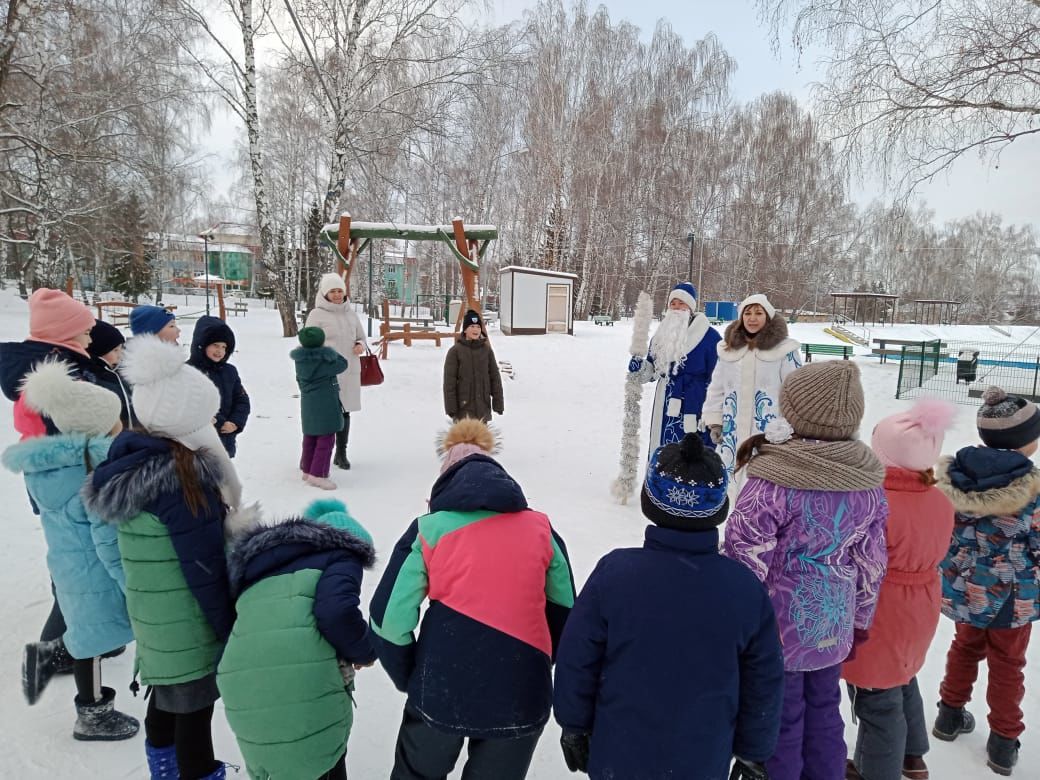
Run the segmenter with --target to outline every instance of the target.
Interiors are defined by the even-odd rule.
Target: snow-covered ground
[[[546,512],[567,542],[579,588],[599,558],[614,547],[640,545],[645,524],[636,501],[625,507],[612,503],[607,486],[617,473],[623,386],[632,323],[623,321],[611,328],[576,322],[574,335],[507,337],[491,331],[497,356],[514,364],[516,379],[505,379],[506,414],[496,420],[503,437],[502,463],[521,483],[532,506]],[[56,679],[36,706],[27,706],[20,692],[19,671],[23,643],[36,639],[51,604],[42,533],[26,502],[21,477],[0,471],[0,488],[8,506],[0,555],[0,584],[6,597],[0,603],[0,720],[3,724],[0,778],[145,778],[143,734],[125,743],[83,743],[72,740],[74,684],[70,676]],[[413,518],[424,511],[428,491],[438,472],[433,437],[446,426],[441,399],[441,370],[446,348],[420,341],[410,349],[396,342],[384,364],[385,384],[363,390],[364,410],[353,417],[349,455],[354,468],[332,475],[341,487],[336,493],[371,532],[382,559],[364,581],[366,605],[394,542]],[[277,313],[252,300],[247,316],[228,319],[239,341],[234,360],[252,397],[253,415],[239,442],[238,468],[249,500],[259,500],[268,513],[297,513],[320,492],[301,483],[298,476],[299,419],[292,363],[287,356],[296,341],[281,339]],[[359,673],[356,717],[348,754],[348,770],[355,780],[387,778],[404,699],[377,666]],[[972,704],[980,728],[952,744],[934,742],[928,760],[935,780],[991,777],[985,765],[985,671]],[[859,357],[868,401],[863,430],[868,433],[878,419],[907,405],[893,398],[898,364],[879,365],[876,358]],[[953,625],[944,618],[920,679],[929,715],[937,693]],[[557,726],[549,723],[528,776],[537,780],[572,777],[560,757]],[[117,705],[143,719],[145,704],[128,693],[133,653],[104,663],[104,682],[117,690]],[[27,331],[27,307],[10,289],[0,291],[0,341],[24,339]],[[1029,652],[1025,709],[1027,726],[1040,726],[1040,678],[1031,675],[1040,661],[1040,641]],[[214,729],[218,758],[241,764],[238,749],[218,703]],[[962,405],[945,451],[975,442],[974,408]],[[1040,778],[1040,749],[1032,731],[1026,732],[1016,778]],[[940,338],[994,340],[1000,335],[984,327],[931,328]],[[793,325],[792,335],[806,342],[828,343],[822,324]],[[0,448],[16,441],[9,424],[0,425]],[[189,344],[193,322],[184,320],[182,342]],[[202,309],[194,300],[178,307],[181,313]],[[917,338],[918,326],[903,326],[909,333],[892,338]],[[640,609],[638,594],[633,594],[632,609]]]

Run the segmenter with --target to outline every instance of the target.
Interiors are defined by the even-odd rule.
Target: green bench
[[[609,315],[595,315],[591,318],[595,325],[606,325],[613,326],[614,322],[613,318]]]
[[[811,344],[803,344],[802,349],[805,354],[806,362],[811,362],[813,354],[836,356],[842,356],[844,360],[849,360],[854,354],[854,349],[852,345]]]

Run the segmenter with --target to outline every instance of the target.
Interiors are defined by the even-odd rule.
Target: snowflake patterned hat
[[[728,515],[727,474],[718,453],[706,448],[700,435],[691,432],[681,442],[665,445],[655,451],[649,462],[641,496],[642,511],[650,521],[661,527],[685,531],[705,531],[715,529]]]

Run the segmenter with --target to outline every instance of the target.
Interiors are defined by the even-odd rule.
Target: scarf
[[[747,466],[748,476],[761,478],[782,486],[796,489],[838,492],[866,490],[882,487],[886,472],[885,467],[866,444],[856,440],[829,442],[794,439],[781,445],[763,444]]]

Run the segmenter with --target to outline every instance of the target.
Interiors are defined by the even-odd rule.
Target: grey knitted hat
[[[1040,438],[1040,409],[1033,403],[1016,395],[1009,394],[1000,387],[991,386],[982,394],[983,404],[977,412],[977,428],[981,439],[987,446],[1000,449],[1019,449]]]
[[[857,365],[850,361],[828,361],[808,364],[796,370],[784,380],[780,394],[780,413],[789,422],[795,433],[805,438],[833,441],[855,439],[864,413],[864,394]]]

